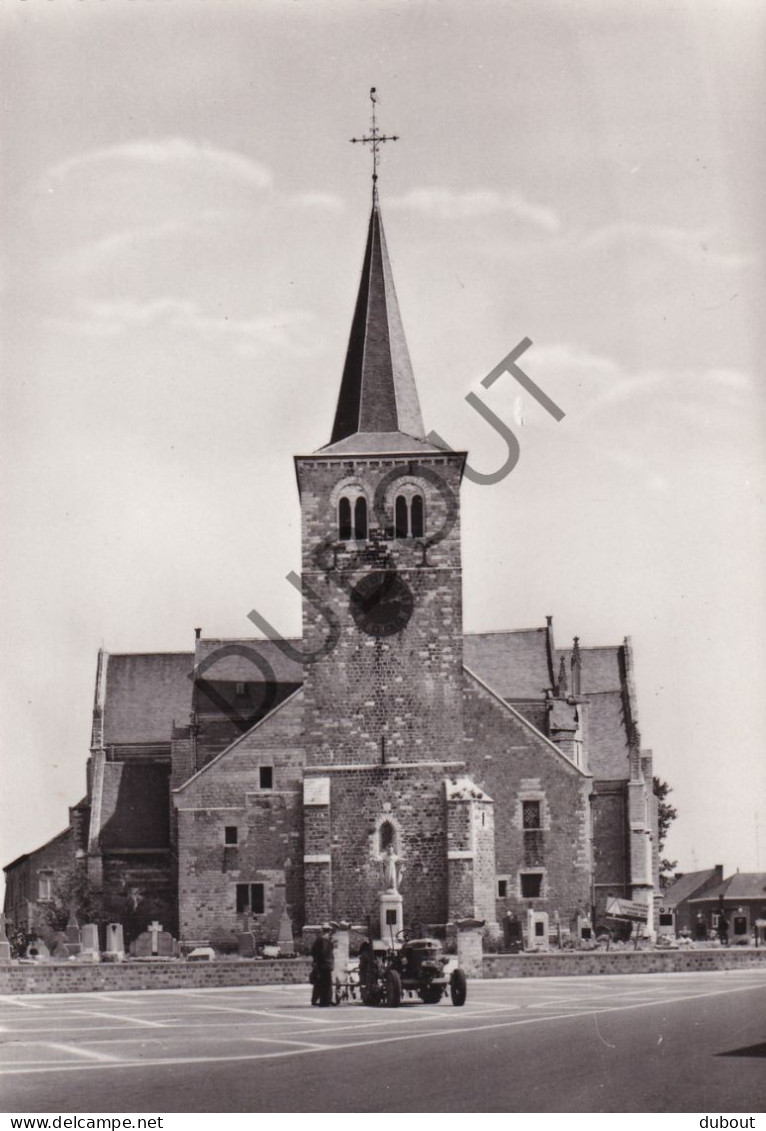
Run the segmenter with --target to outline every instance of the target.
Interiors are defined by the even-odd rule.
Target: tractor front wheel
[[[389,1007],[397,1007],[400,1005],[402,996],[402,988],[400,975],[396,970],[390,969],[386,972],[385,995],[386,1005]]]
[[[466,976],[463,970],[459,968],[453,971],[450,981],[450,992],[452,1003],[455,1007],[464,1005],[467,997],[467,981]]]

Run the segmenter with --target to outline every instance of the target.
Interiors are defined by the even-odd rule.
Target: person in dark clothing
[[[332,932],[329,923],[324,923],[311,948],[312,966],[311,978],[312,982],[312,1005],[327,1006],[332,1005],[332,985],[333,955]]]

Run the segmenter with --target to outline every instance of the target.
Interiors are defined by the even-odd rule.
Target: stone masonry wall
[[[388,763],[454,759],[463,725],[461,696],[462,628],[459,528],[456,503],[461,457],[452,455],[411,460],[356,457],[351,461],[298,459],[303,521],[303,577],[316,599],[304,599],[304,649],[322,657],[305,665],[306,722],[309,765],[379,764],[383,739]],[[381,482],[394,476],[384,492],[387,523],[392,526],[394,498],[401,484],[415,485],[425,500],[426,537],[450,526],[448,535],[424,552],[423,545],[386,537],[379,541],[338,543],[337,500],[342,492],[366,495],[371,528],[377,523],[373,504]],[[413,610],[408,623],[400,631],[379,637],[368,635],[356,625],[349,606],[351,589],[370,572],[395,570],[413,594]],[[327,541],[335,545],[316,552]]]
[[[445,769],[442,765],[353,767],[329,771],[330,807],[312,806],[306,810],[307,854],[331,856],[331,865],[325,865],[325,882],[329,885],[331,905],[323,910],[316,904],[313,909],[315,918],[346,919],[363,924],[378,921],[380,891],[383,887],[381,859],[380,828],[384,820],[395,828],[395,850],[405,863],[401,888],[405,925],[418,931],[423,924],[447,922],[447,867]],[[320,871],[321,864],[311,866]]]
[[[594,888],[597,920],[603,913],[607,897],[611,895],[630,898],[630,882],[628,848],[629,837],[627,807],[627,783],[623,781],[596,781],[593,790]]]
[[[464,694],[466,764],[471,777],[494,801],[494,831],[497,877],[506,877],[507,893],[503,899],[497,896],[495,905],[498,922],[509,910],[524,916],[527,909],[559,913],[563,922],[568,922],[578,908],[590,908],[591,841],[589,795],[592,781],[471,675],[467,673]],[[543,883],[540,898],[521,898],[520,875],[525,872],[543,872]],[[524,830],[522,820],[522,801],[540,801],[541,829]]]
[[[178,826],[179,894],[179,927],[181,939],[200,941],[233,937],[244,926],[244,916],[237,913],[237,884],[264,884],[265,911],[250,918],[262,941],[276,942],[282,911],[289,906],[294,930],[299,932],[304,916],[303,900],[302,771],[303,765],[301,696],[299,692],[173,794]],[[261,788],[260,767],[272,768],[272,788]],[[236,828],[236,844],[226,844],[226,826]]]

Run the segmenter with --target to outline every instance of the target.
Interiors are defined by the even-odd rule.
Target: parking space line
[[[164,1028],[163,1022],[153,1021],[127,1015],[96,1011],[87,1011],[86,1016],[100,1018],[125,1022],[141,1026],[156,1028]]]
[[[91,1060],[95,1060],[102,1064],[106,1063],[113,1064],[119,1063],[118,1059],[111,1055],[83,1048],[79,1046],[73,1046],[65,1044],[48,1042],[43,1042],[42,1047],[49,1048],[72,1055],[79,1055]]]

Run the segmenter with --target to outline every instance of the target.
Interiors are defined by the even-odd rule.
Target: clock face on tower
[[[401,631],[408,623],[412,614],[414,603],[413,593],[396,571],[376,571],[366,575],[352,590],[350,604],[351,613],[358,628],[366,634],[379,637],[392,635]]]

